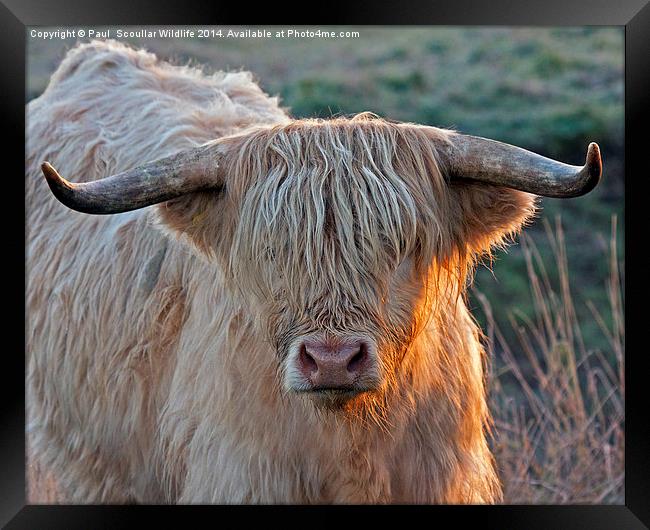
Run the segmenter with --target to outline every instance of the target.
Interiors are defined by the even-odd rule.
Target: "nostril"
[[[348,372],[355,372],[359,370],[364,362],[367,356],[367,347],[365,343],[361,343],[358,351],[350,360],[347,366]]]
[[[318,365],[314,358],[308,353],[305,345],[303,344],[300,349],[300,361],[306,373],[310,374],[314,373],[318,371]]]

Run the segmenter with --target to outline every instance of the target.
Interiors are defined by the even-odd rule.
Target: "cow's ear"
[[[232,222],[227,222],[228,209],[224,206],[226,190],[195,192],[157,205],[159,224],[174,236],[184,240],[204,254],[212,256],[232,228]]]
[[[454,212],[452,217],[454,237],[458,244],[470,253],[476,255],[488,252],[495,246],[501,246],[509,242],[524,226],[532,221],[536,210],[536,196],[528,193],[502,187],[468,183],[454,183],[450,185],[451,199],[451,206]]]
[[[167,232],[189,243],[202,253],[211,257],[220,249],[224,247],[226,240],[230,240],[234,231],[237,206],[233,198],[233,188],[231,174],[231,168],[237,156],[242,138],[232,137],[220,141],[221,155],[218,162],[223,169],[222,181],[219,186],[209,190],[193,192],[157,205],[157,216],[158,224],[164,228]]]
[[[212,258],[224,244],[224,240],[230,236],[234,228],[232,202],[228,188],[228,175],[226,171],[222,185],[211,190],[193,192],[157,205],[158,222],[169,233],[187,243],[204,255]],[[231,158],[228,152],[221,162],[226,168]]]

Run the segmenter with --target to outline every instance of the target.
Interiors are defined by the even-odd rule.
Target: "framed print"
[[[409,509],[481,519],[501,528],[643,528],[648,526],[648,422],[640,403],[644,360],[637,347],[627,351],[626,314],[632,314],[632,337],[643,309],[631,312],[641,295],[625,289],[636,263],[644,263],[639,225],[632,220],[641,191],[647,108],[650,9],[640,1],[611,6],[576,1],[562,4],[498,6],[416,4],[399,14],[377,5],[375,17],[350,8],[335,25],[227,24],[221,11],[188,4],[183,15],[166,6],[158,13],[136,3],[118,16],[105,7],[3,6],[2,40],[8,51],[4,115],[19,145],[7,155],[11,175],[20,174],[18,155],[24,149],[24,212],[12,189],[18,179],[7,177],[6,227],[23,213],[25,231],[6,258],[26,279],[6,286],[24,312],[11,311],[6,320],[17,337],[9,361],[19,388],[6,400],[2,521],[10,528],[87,526],[108,517],[117,524],[130,519],[139,505],[242,506],[278,511],[311,504],[338,510]]]

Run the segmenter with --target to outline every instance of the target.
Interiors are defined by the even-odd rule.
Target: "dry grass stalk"
[[[534,319],[517,312],[510,318],[518,339],[516,348],[508,344],[495,321],[488,301],[479,291],[474,291],[487,316],[487,332],[492,361],[490,397],[494,419],[493,448],[504,490],[504,502],[514,504],[573,504],[624,504],[624,353],[625,341],[622,278],[616,246],[616,217],[613,217],[609,249],[609,276],[606,281],[610,313],[607,320],[590,300],[586,304],[607,341],[607,351],[601,351],[584,342],[572,295],[564,236],[559,218],[554,229],[545,221],[546,233],[553,252],[558,281],[553,284],[534,241],[528,236],[521,236],[534,306]]]

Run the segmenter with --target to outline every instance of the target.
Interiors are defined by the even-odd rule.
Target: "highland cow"
[[[485,433],[489,425],[482,335],[466,306],[465,289],[475,263],[493,247],[505,244],[534,215],[536,195],[568,197],[584,194],[599,181],[601,166],[598,146],[590,144],[585,167],[569,166],[503,143],[427,126],[388,121],[367,113],[347,118],[294,120],[244,72],[211,74],[162,62],[152,54],[111,41],[96,41],[70,49],[42,96],[27,105],[27,155],[28,263],[27,320],[29,459],[34,471],[31,503],[40,501],[39,482],[47,472],[55,480],[58,500],[87,503],[491,503],[500,500],[500,487]]]

